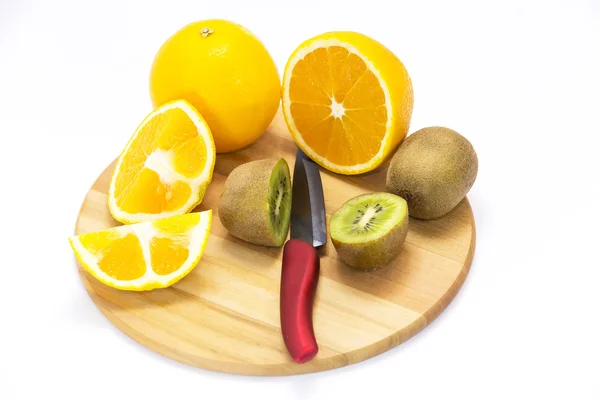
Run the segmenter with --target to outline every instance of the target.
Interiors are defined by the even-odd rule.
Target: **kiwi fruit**
[[[470,142],[456,131],[448,128],[435,126],[421,129],[411,135],[399,146],[391,160],[387,173],[386,182],[388,191],[406,199],[411,217],[422,219],[433,219],[438,218],[446,214],[456,207],[469,191],[475,181],[478,169],[478,160],[476,152]]]
[[[225,182],[218,209],[220,221],[230,234],[245,241],[260,245],[278,247],[282,245],[286,239],[290,224],[291,204],[291,183],[289,166],[285,160],[273,158],[248,162],[239,166],[232,170]]]
[[[363,270],[371,270],[384,266],[394,259],[401,252],[403,244],[407,236],[409,219],[407,203],[404,199],[393,194],[382,192],[375,192],[361,195],[353,198],[344,203],[330,218],[330,235],[335,248],[341,259],[352,268]]]

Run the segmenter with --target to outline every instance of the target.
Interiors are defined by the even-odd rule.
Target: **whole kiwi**
[[[476,179],[478,168],[478,160],[476,152],[470,142],[458,132],[445,127],[434,126],[421,129],[409,136],[399,147],[392,158],[388,169],[386,182],[388,191],[406,199],[411,217],[422,219],[433,219],[441,217],[455,208],[470,190]]]
[[[280,247],[286,239],[290,224],[291,206],[291,183],[289,167],[284,159],[273,158],[253,161],[241,165],[232,170],[225,182],[218,207],[220,221],[230,234],[248,242],[260,245]]]

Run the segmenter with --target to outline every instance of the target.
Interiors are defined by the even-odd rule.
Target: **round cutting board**
[[[339,260],[332,244],[328,242],[321,252],[321,271],[315,301],[313,318],[319,353],[308,363],[296,365],[287,352],[280,331],[279,302],[281,250],[248,244],[228,234],[219,221],[217,205],[224,181],[233,168],[248,161],[271,157],[284,157],[293,171],[296,147],[279,112],[268,131],[255,144],[241,151],[217,156],[214,177],[198,210],[213,209],[213,223],[205,254],[192,272],[172,287],[145,292],[121,291],[105,286],[79,267],[82,280],[93,301],[110,322],[136,341],[154,351],[181,362],[206,369],[244,375],[291,375],[332,369],[367,359],[398,345],[420,331],[448,305],[464,282],[472,260],[475,246],[475,226],[471,208],[466,198],[449,214],[438,220],[424,221],[411,219],[407,238],[401,255],[389,265],[373,272],[352,271]],[[373,172],[358,176],[340,176],[321,169],[327,218],[347,200],[362,193],[385,190],[386,164]],[[98,177],[86,196],[77,219],[75,234],[81,234],[120,225],[110,215],[107,204],[107,193],[115,162]]]

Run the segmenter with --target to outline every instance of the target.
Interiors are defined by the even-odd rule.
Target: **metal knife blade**
[[[290,237],[293,239],[299,239],[310,244],[316,248],[325,244],[327,240],[325,210],[323,189],[318,165],[306,156],[301,149],[297,149],[293,178],[292,193],[292,200]]]

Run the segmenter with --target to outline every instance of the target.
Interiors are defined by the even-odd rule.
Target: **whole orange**
[[[252,143],[266,130],[278,109],[280,98],[280,79],[276,65],[265,47],[257,37],[244,27],[226,20],[204,20],[188,24],[167,39],[156,54],[150,73],[150,92],[154,108],[173,100],[184,99],[191,103],[201,114],[207,122],[212,132],[218,153],[235,151]]]

